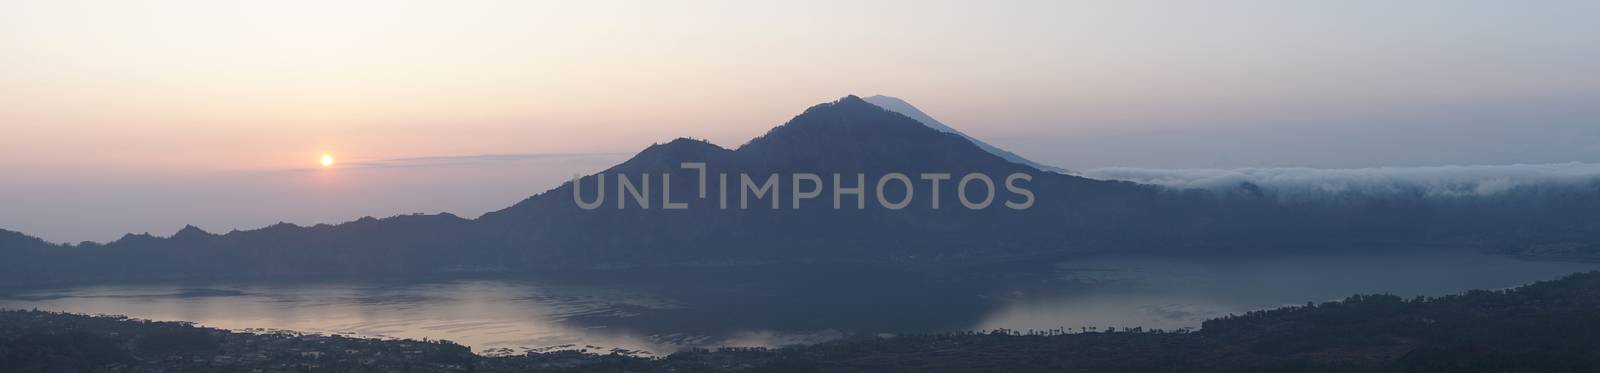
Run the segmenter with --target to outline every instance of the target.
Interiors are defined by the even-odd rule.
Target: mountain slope
[[[0,230],[0,281],[29,282],[226,277],[370,276],[468,271],[538,271],[620,265],[665,265],[749,262],[869,262],[1015,260],[1098,250],[1233,250],[1338,249],[1352,245],[1446,245],[1469,248],[1503,248],[1509,243],[1548,242],[1556,246],[1600,242],[1600,189],[1518,189],[1495,198],[1423,199],[1334,198],[1314,203],[1282,203],[1245,184],[1235,191],[1174,190],[1128,182],[1095,180],[1039,170],[992,153],[967,138],[928,127],[927,123],[850,96],[811,108],[734,150],[690,138],[652,145],[623,163],[523,200],[507,208],[470,220],[450,215],[410,215],[307,227],[280,224],[260,229],[214,234],[189,226],[170,238],[134,234],[106,244],[54,245],[14,232]],[[985,209],[963,206],[957,180],[968,174],[985,174],[995,183],[994,198]],[[889,173],[905,174],[911,187],[885,184],[884,201],[910,200],[898,210],[879,201],[875,183]],[[746,176],[754,186],[770,180],[777,195],[760,196],[743,187]],[[1032,192],[1031,208],[1007,207],[1028,200],[1007,186],[1018,186]],[[619,186],[623,176],[643,190],[636,199]],[[979,201],[988,189],[977,182],[965,195]],[[835,174],[842,190],[860,186],[860,192],[834,194]],[[680,166],[686,162],[704,164],[706,174]],[[1007,176],[1021,173],[1031,178],[1007,185]],[[795,198],[797,190],[818,191],[814,198]],[[923,180],[924,174],[948,174],[944,181]],[[585,209],[578,201],[599,202]],[[668,201],[684,209],[666,209]]]
[[[1044,173],[990,154],[959,135],[936,131],[911,118],[871,104],[853,95],[810,108],[786,123],[732,151],[699,141],[682,139],[651,147],[628,161],[600,173],[608,176],[605,203],[597,210],[582,210],[574,204],[570,183],[479,219],[511,244],[539,252],[540,260],[612,260],[656,262],[745,259],[761,260],[860,257],[886,258],[895,255],[971,253],[1062,247],[1069,241],[1039,237],[1067,232],[1095,233],[1112,230],[1118,216],[1166,220],[1148,213],[1161,210],[1148,205],[1158,199],[1156,189],[1130,183],[1092,180],[1073,176]],[[860,196],[842,195],[835,210],[831,176],[839,174],[845,187],[861,185],[851,176],[862,174],[861,183],[874,184],[880,176],[893,172],[915,178],[924,173],[950,173],[936,199],[931,185],[918,180],[911,189],[913,203],[901,211],[882,208],[872,190]],[[659,183],[664,173],[671,181],[672,201],[692,204],[688,210],[641,209],[631,201],[624,209],[616,206],[615,180],[620,172],[636,183],[646,172]],[[968,210],[955,195],[956,179],[970,173],[982,173],[995,179],[997,192],[990,209]],[[1003,192],[1004,177],[1014,173],[1027,173],[1035,177],[1027,186],[1037,193],[1038,207],[1023,211],[1002,208],[1003,202],[1019,198]],[[764,199],[740,209],[739,175],[759,180],[777,174],[778,201]],[[797,210],[792,195],[795,173],[816,173],[820,178],[822,195],[801,201]],[[698,196],[698,171],[679,168],[681,162],[706,162],[709,189],[705,198]],[[596,196],[597,174],[581,179],[584,196]],[[1039,221],[1072,224],[1070,229],[1040,230]],[[717,187],[719,174],[726,174],[730,181],[726,194]],[[904,196],[902,188],[884,191],[896,201]]]
[[[1106,239],[1123,226],[1148,227],[1150,240],[1174,235],[1153,233],[1194,229],[1196,224],[1175,224],[1196,210],[1162,195],[1157,189],[1128,182],[1102,181],[1039,171],[990,153],[959,135],[934,130],[913,119],[851,96],[804,110],[792,119],[733,151],[686,139],[652,147],[608,171],[603,208],[583,211],[574,204],[572,182],[479,219],[511,244],[537,251],[541,259],[628,261],[632,263],[665,263],[738,259],[890,258],[897,255],[976,255],[1036,250],[1063,250],[1094,240]],[[674,202],[690,203],[688,210],[661,210],[657,194],[648,211],[631,201],[623,208],[616,205],[618,172],[637,182],[646,172],[657,182],[666,174]],[[873,189],[878,177],[899,172],[912,178],[912,203],[902,211],[881,207],[874,190],[833,199],[834,174],[840,174],[842,186]],[[981,210],[965,209],[957,196],[957,180],[970,173],[986,174],[995,181],[994,203]],[[779,200],[759,200],[742,209],[738,183],[742,173],[759,180],[775,174]],[[1019,195],[1006,193],[1004,178],[1013,173],[1028,173],[1033,178],[1019,183],[1038,197],[1030,210],[1011,210],[1002,203],[1023,201]],[[822,193],[795,206],[792,194],[796,182],[808,190],[814,182],[794,179],[794,173],[817,173]],[[698,194],[698,171],[678,167],[679,162],[707,162],[709,190],[703,200]],[[916,178],[925,172],[950,174],[935,198],[932,184]],[[597,195],[598,173],[581,179],[583,196]],[[899,200],[907,193],[897,184],[884,192],[886,199]],[[718,191],[718,173],[731,180],[726,192]],[[974,185],[970,200],[981,200],[984,187]]]
[[[1011,152],[994,146],[970,136],[935,119],[904,100],[889,96],[875,95],[862,99],[865,101],[894,112],[899,113],[916,120],[929,127],[939,131],[959,135],[986,151],[1009,161],[1029,166],[1040,170],[1064,174],[1069,173],[1068,170],[1058,167],[1041,164],[1030,160]]]

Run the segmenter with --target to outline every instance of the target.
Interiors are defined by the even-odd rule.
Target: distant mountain
[[[1239,250],[1334,249],[1354,245],[1438,245],[1519,252],[1512,244],[1545,243],[1539,248],[1588,247],[1600,239],[1600,182],[1583,188],[1518,188],[1493,198],[1331,198],[1311,203],[1288,203],[1268,197],[1254,184],[1221,191],[1181,190],[1047,172],[991,152],[972,140],[849,95],[837,101],[816,105],[743,145],[730,150],[701,140],[679,139],[650,146],[624,162],[472,220],[449,215],[409,215],[306,227],[283,223],[259,229],[214,234],[189,226],[170,238],[134,234],[106,244],[54,245],[14,232],[0,230],[0,280],[9,283],[143,278],[361,276],[451,272],[568,270],[576,268],[778,262],[887,262],[1001,260],[1108,250]],[[969,209],[958,196],[957,180],[968,174],[988,175],[996,187],[988,208]],[[900,210],[879,202],[875,182],[892,172],[907,175],[911,188],[893,184],[883,191],[884,200],[911,199]],[[1017,184],[1034,194],[1029,209],[1005,207],[1026,199],[1006,188],[1008,174],[1031,175]],[[771,175],[776,196],[746,196],[742,178],[761,184]],[[836,206],[832,184],[837,173],[841,188],[861,187],[859,195],[841,194]],[[949,174],[937,194],[922,174]],[[621,200],[623,176],[644,192]],[[705,164],[706,191],[700,189],[701,170],[682,167],[685,162]],[[796,188],[810,190],[820,184],[819,194],[796,202]],[[965,195],[979,201],[988,188],[977,182]],[[578,200],[593,202],[600,194],[607,197],[592,209],[581,207]],[[1561,258],[1584,255],[1582,250],[1564,250]],[[668,200],[686,209],[665,209]]]
[[[51,246],[49,243],[35,237],[29,236],[20,232],[0,229],[0,248],[47,248]]]
[[[1040,170],[1065,174],[1070,171],[1059,167],[1041,164],[1027,159],[1021,156],[986,143],[949,126],[928,115],[906,101],[895,97],[880,95],[874,95],[863,99],[863,100],[883,108],[906,116],[916,120],[931,128],[944,132],[958,135],[970,141],[982,149],[990,153],[1012,162],[1029,166]]]
[[[639,263],[732,260],[807,260],[821,258],[886,258],[896,255],[975,255],[987,252],[1027,250],[1066,245],[1066,240],[1040,238],[1072,232],[1088,237],[1113,230],[1120,218],[1156,221],[1179,217],[1157,214],[1158,189],[1126,182],[1102,181],[1038,171],[984,151],[959,135],[934,130],[914,119],[871,104],[855,96],[815,106],[732,151],[698,140],[680,139],[647,148],[636,156],[599,174],[609,175],[606,204],[597,210],[581,210],[574,202],[570,183],[479,218],[479,222],[514,244],[537,247],[541,260],[603,260]],[[912,190],[914,204],[896,212],[883,208],[870,193],[863,204],[854,196],[843,196],[837,211],[830,192],[802,201],[801,209],[794,209],[791,195],[795,173],[817,173],[827,191],[831,191],[832,175],[865,174],[868,185],[891,171],[916,177],[923,173],[949,173],[953,179],[944,182],[938,199],[941,209],[933,209],[932,186],[918,181]],[[957,179],[969,173],[984,173],[999,183],[1011,173],[1033,173],[1029,187],[1037,193],[1038,206],[1022,212],[999,207],[1009,195],[998,193],[992,209],[965,210],[955,195]],[[614,188],[618,173],[633,177],[670,175],[673,200],[699,204],[687,210],[616,208]],[[780,209],[774,210],[769,199],[751,209],[738,209],[740,174],[761,178],[776,173]],[[711,189],[704,200],[697,195],[698,171],[680,168],[681,162],[707,163]],[[728,209],[718,208],[723,195],[716,187],[716,174],[729,174]],[[594,174],[581,179],[585,195],[594,195],[599,179]],[[1041,221],[1070,224],[1070,228],[1038,229]],[[857,185],[857,180],[847,180],[845,186]]]

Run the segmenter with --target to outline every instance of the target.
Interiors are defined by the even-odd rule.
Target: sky
[[[470,218],[552,187],[575,172],[594,172],[656,142],[687,135],[734,148],[812,105],[850,94],[899,96],[956,129],[1039,162],[1079,170],[1110,168],[1189,169],[1422,167],[1600,162],[1600,33],[1600,3],[1589,1],[1341,1],[1337,2],[1213,1],[1026,2],[858,1],[757,2],[741,1],[616,2],[604,1],[158,1],[0,0],[0,229],[20,230],[52,241],[111,240],[128,231],[168,235],[187,223],[220,233],[285,221],[301,224],[334,223],[368,215],[451,212]],[[340,160],[333,169],[318,169],[317,159],[326,152]]]

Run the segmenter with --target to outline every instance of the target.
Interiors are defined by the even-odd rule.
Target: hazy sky
[[[688,135],[735,147],[811,105],[847,94],[898,96],[959,130],[1041,162],[1076,169],[1107,167],[1367,167],[1600,161],[1600,1],[1473,1],[873,2],[851,1],[760,2],[444,1],[0,1],[0,217],[0,228],[22,230],[55,241],[114,238],[124,231],[169,234],[186,222],[213,230],[251,228],[281,220],[305,224],[414,211],[475,215],[553,186],[572,172],[593,171],[653,143]],[[485,155],[519,155],[416,164],[414,158]],[[341,168],[315,170],[321,152],[333,152]]]

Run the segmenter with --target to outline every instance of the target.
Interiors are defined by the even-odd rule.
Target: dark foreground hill
[[[410,215],[307,227],[280,224],[260,229],[213,234],[189,226],[170,238],[130,234],[114,242],[59,245],[0,229],[0,281],[12,285],[41,282],[220,277],[297,278],[309,276],[392,276],[485,271],[523,273],[559,269],[719,263],[944,260],[1052,255],[1104,250],[1233,250],[1334,249],[1362,245],[1406,246],[1439,245],[1523,253],[1532,246],[1540,256],[1581,259],[1600,238],[1600,181],[1575,185],[1521,187],[1493,197],[1428,197],[1424,191],[1398,191],[1391,198],[1330,195],[1326,200],[1286,202],[1271,198],[1258,187],[1246,184],[1227,191],[1174,190],[1128,182],[1097,180],[1040,170],[999,156],[967,139],[851,96],[810,108],[762,136],[732,150],[699,140],[679,139],[646,148],[630,160],[581,179],[581,189],[569,182],[473,220],[449,215]],[[985,192],[995,192],[987,208],[965,208],[957,195],[959,179],[971,174],[988,175],[993,189],[976,182],[966,195],[981,202]],[[891,184],[881,194],[892,202],[911,194],[905,207],[893,209],[880,202],[875,182],[892,173],[908,175],[912,188]],[[761,183],[774,174],[772,195],[744,200],[743,175]],[[1030,175],[1014,185],[1032,193],[1028,209],[1007,207],[1030,199],[1008,189],[1007,177],[1016,174]],[[619,178],[643,185],[639,198],[624,200]],[[607,197],[592,209],[583,209],[573,196],[576,188],[590,198]],[[835,174],[842,188],[861,187],[860,195],[843,194],[835,201]],[[702,195],[700,170],[682,168],[685,162],[705,164],[706,189]],[[948,174],[950,178],[938,183],[922,180],[922,174]],[[797,190],[817,190],[819,195],[796,202]],[[668,200],[686,205],[684,209],[665,209]],[[818,179],[802,180],[797,174],[816,174]]]
[[[518,356],[486,357],[472,354],[467,348],[443,341],[392,341],[279,333],[238,333],[171,323],[29,311],[0,311],[0,371],[374,371],[745,372],[1021,371],[1150,372],[1590,372],[1600,370],[1600,271],[1499,291],[1480,290],[1442,297],[1405,299],[1390,295],[1355,295],[1344,300],[1255,312],[1206,321],[1199,331],[1165,331],[1126,327],[1077,328],[1040,331],[1002,331],[864,338],[778,349],[744,348],[686,351],[659,358],[575,352],[530,353]]]

